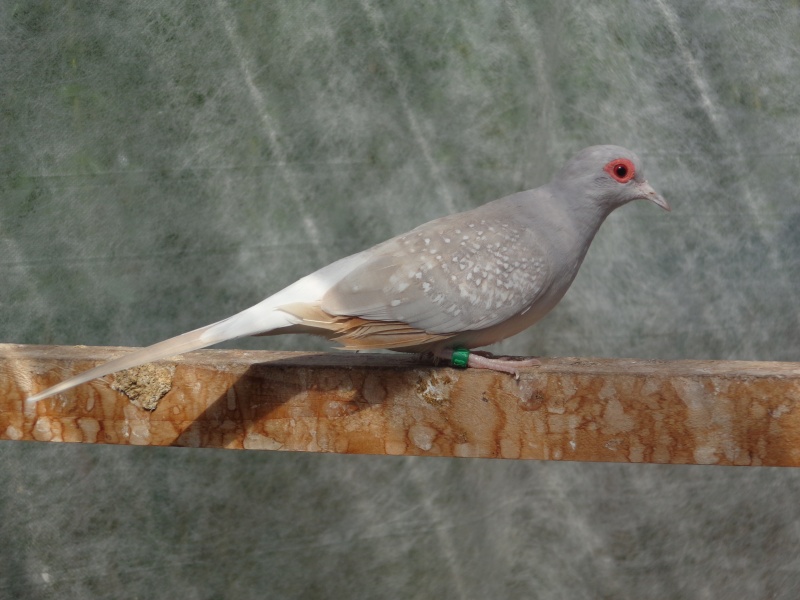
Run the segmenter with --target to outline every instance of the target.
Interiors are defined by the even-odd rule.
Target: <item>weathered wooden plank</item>
[[[109,385],[114,375],[30,406],[24,402],[25,396],[127,351],[121,348],[22,346],[0,344],[0,439],[377,454],[696,464],[800,466],[800,363],[709,361],[661,361],[563,358],[544,359],[541,367],[522,369],[520,381],[501,373],[430,366],[415,356],[285,353],[209,349],[158,363],[175,369],[160,376],[169,391],[153,411],[144,410]],[[127,390],[137,386],[135,378],[122,384]]]

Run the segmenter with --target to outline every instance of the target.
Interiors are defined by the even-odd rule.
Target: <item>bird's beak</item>
[[[654,190],[650,184],[646,181],[637,184],[639,194],[638,198],[652,201],[654,203],[658,206],[667,211],[671,210],[670,206],[664,198]]]

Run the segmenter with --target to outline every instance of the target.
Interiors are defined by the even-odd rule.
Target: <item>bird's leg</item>
[[[538,366],[542,363],[536,358],[531,358],[504,356],[499,357],[483,350],[478,352],[471,352],[469,356],[468,365],[471,368],[480,368],[504,372],[514,375],[515,379],[519,379],[518,367],[525,367]]]
[[[524,367],[531,366],[537,366],[541,365],[541,361],[535,357],[525,357],[505,355],[499,356],[493,354],[487,351],[471,351],[470,358],[476,355],[491,361],[507,362],[515,365]]]
[[[535,358],[510,357],[506,356],[501,357],[497,357],[488,352],[481,351],[477,352],[473,352],[463,349],[444,349],[434,352],[434,357],[440,359],[446,360],[454,363],[453,357],[455,353],[459,358],[463,358],[464,352],[468,355],[465,367],[472,368],[485,369],[508,373],[519,379],[518,367],[522,367],[537,366],[541,364],[539,360]],[[463,366],[460,364],[454,364],[454,366]]]

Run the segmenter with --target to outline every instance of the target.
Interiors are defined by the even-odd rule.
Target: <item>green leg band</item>
[[[459,368],[467,368],[470,351],[465,348],[454,348],[452,352],[451,361],[451,366]]]

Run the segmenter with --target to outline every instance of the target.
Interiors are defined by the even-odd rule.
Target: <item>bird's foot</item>
[[[493,370],[508,373],[519,379],[517,368],[522,367],[538,366],[542,363],[536,358],[505,356],[496,356],[488,352],[482,351],[474,352],[459,348],[455,349],[444,349],[434,353],[434,360],[440,359],[450,361],[453,366]]]

